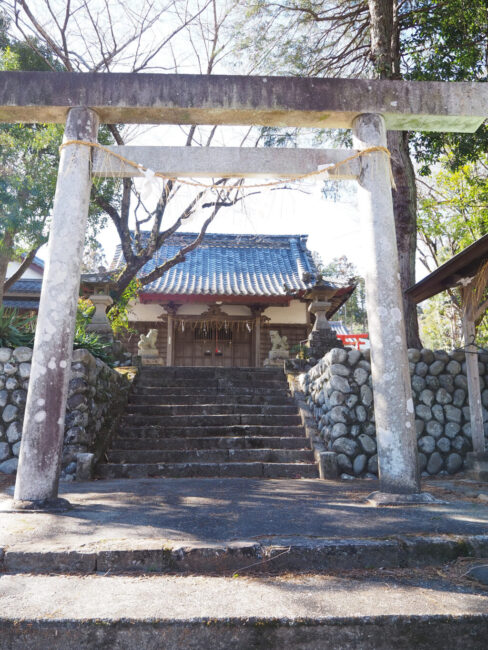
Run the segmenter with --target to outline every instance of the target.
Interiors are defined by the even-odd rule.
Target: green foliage
[[[345,256],[338,258],[334,258],[327,266],[319,265],[319,269],[325,277],[329,278],[333,281],[338,280],[357,284],[355,291],[346,303],[338,310],[334,316],[334,320],[342,320],[345,326],[353,333],[364,333],[368,331],[367,318],[365,302],[365,284],[364,279],[359,275],[355,266]]]
[[[295,358],[303,360],[308,360],[310,356],[310,349],[304,345],[298,344],[296,345],[291,347],[290,349],[290,353],[295,356]]]
[[[411,3],[415,10],[415,20],[411,19],[403,36],[404,60],[408,68],[404,78],[416,80],[473,81],[484,82],[488,81],[488,6],[485,0],[421,0],[417,0]],[[475,161],[488,150],[488,127],[484,124],[473,134],[429,133],[417,134],[413,140],[417,160],[421,163],[420,173],[424,175],[428,174],[432,165],[449,151],[449,158],[444,162],[453,170],[466,163]]]
[[[432,271],[481,237],[488,233],[488,156],[484,155],[477,163],[466,164],[452,172],[445,168],[420,185],[418,225],[420,259],[428,270]],[[462,342],[461,319],[461,295],[457,287],[433,297],[422,304],[419,322],[423,344],[428,347],[449,349],[460,346]],[[488,346],[488,324],[486,316],[477,326],[477,340],[480,345]]]
[[[100,359],[108,365],[112,365],[114,360],[112,354],[112,350],[111,345],[96,332],[87,332],[84,325],[76,326],[73,347],[74,350],[79,349],[83,349],[88,351],[95,357]]]
[[[19,314],[17,310],[6,308],[0,305],[0,347],[8,347],[13,348],[23,346],[32,347],[34,339],[35,318],[27,315]]]
[[[122,332],[135,332],[135,330],[129,326],[129,318],[130,302],[137,298],[142,287],[140,281],[135,277],[129,284],[123,292],[121,296],[113,305],[108,312],[107,316],[111,324],[112,330],[115,334]]]

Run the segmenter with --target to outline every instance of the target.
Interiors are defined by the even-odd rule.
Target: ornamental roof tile
[[[307,248],[307,235],[263,235],[207,233],[199,246],[187,254],[185,261],[173,267],[161,277],[144,287],[144,293],[178,295],[201,294],[205,295],[262,296],[284,296],[293,292],[308,290],[313,284],[317,271],[310,252]],[[145,275],[166,260],[171,258],[184,246],[188,245],[197,237],[198,233],[177,233],[166,240],[153,259],[144,266],[139,275]],[[120,245],[116,251],[111,268],[116,269],[124,264]]]

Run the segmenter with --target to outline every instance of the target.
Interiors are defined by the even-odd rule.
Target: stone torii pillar
[[[370,250],[366,275],[366,301],[371,347],[371,357],[380,484],[380,492],[372,496],[372,501],[379,504],[400,501],[418,502],[432,500],[430,496],[420,494],[420,482],[418,465],[416,432],[407,353],[406,336],[404,323],[389,164],[386,152],[378,151],[361,158],[362,168],[358,181],[358,204],[362,213],[364,245]],[[360,149],[376,146],[386,147],[386,129],[383,117],[377,114],[361,114],[353,122],[354,147]]]
[[[91,149],[85,146],[73,144],[61,151],[49,243],[49,248],[40,301],[29,385],[13,505],[13,509],[32,510],[59,510],[69,507],[69,503],[57,496],[63,442],[68,383],[70,376],[75,320],[79,290],[80,276],[91,185]],[[73,140],[96,141],[99,121],[96,112],[87,108],[73,108],[68,113],[63,142]]]

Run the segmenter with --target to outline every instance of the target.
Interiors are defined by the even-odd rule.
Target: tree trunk
[[[7,231],[4,236],[0,246],[0,308],[3,304],[4,294],[4,286],[7,273],[8,265],[10,261],[12,253],[13,239],[12,235]]]
[[[421,347],[419,335],[416,305],[410,298],[405,295],[405,291],[415,283],[415,270],[417,235],[416,217],[417,199],[415,176],[409,153],[407,132],[391,131],[387,134],[388,147],[391,153],[391,162],[396,188],[393,192],[393,201],[400,273],[407,341],[407,347]]]
[[[403,292],[415,283],[415,272],[417,237],[416,217],[417,209],[417,198],[414,172],[409,152],[407,132],[387,132],[387,142],[391,155],[392,170],[397,190],[393,192],[393,202],[398,250],[401,287]],[[378,77],[382,79],[398,79],[400,66],[399,35],[397,4],[395,0],[368,0],[370,16],[371,48],[371,55]],[[408,347],[421,347],[419,335],[416,305],[403,294],[403,300],[405,323]]]

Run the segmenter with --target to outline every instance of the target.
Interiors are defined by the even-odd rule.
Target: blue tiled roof
[[[7,293],[10,294],[16,294],[27,293],[40,294],[41,289],[42,285],[42,279],[41,278],[37,279],[21,279],[14,283],[9,289]]]
[[[206,234],[202,243],[195,249],[187,254],[185,261],[173,267],[160,278],[144,287],[144,293],[179,294],[281,296],[293,291],[305,290],[311,287],[317,270],[306,245],[307,235],[246,235]],[[171,258],[184,246],[188,245],[197,237],[197,233],[177,233],[167,240],[154,258],[144,266],[139,275],[145,275],[166,260]],[[123,265],[122,253],[118,246],[111,268],[117,268]]]

